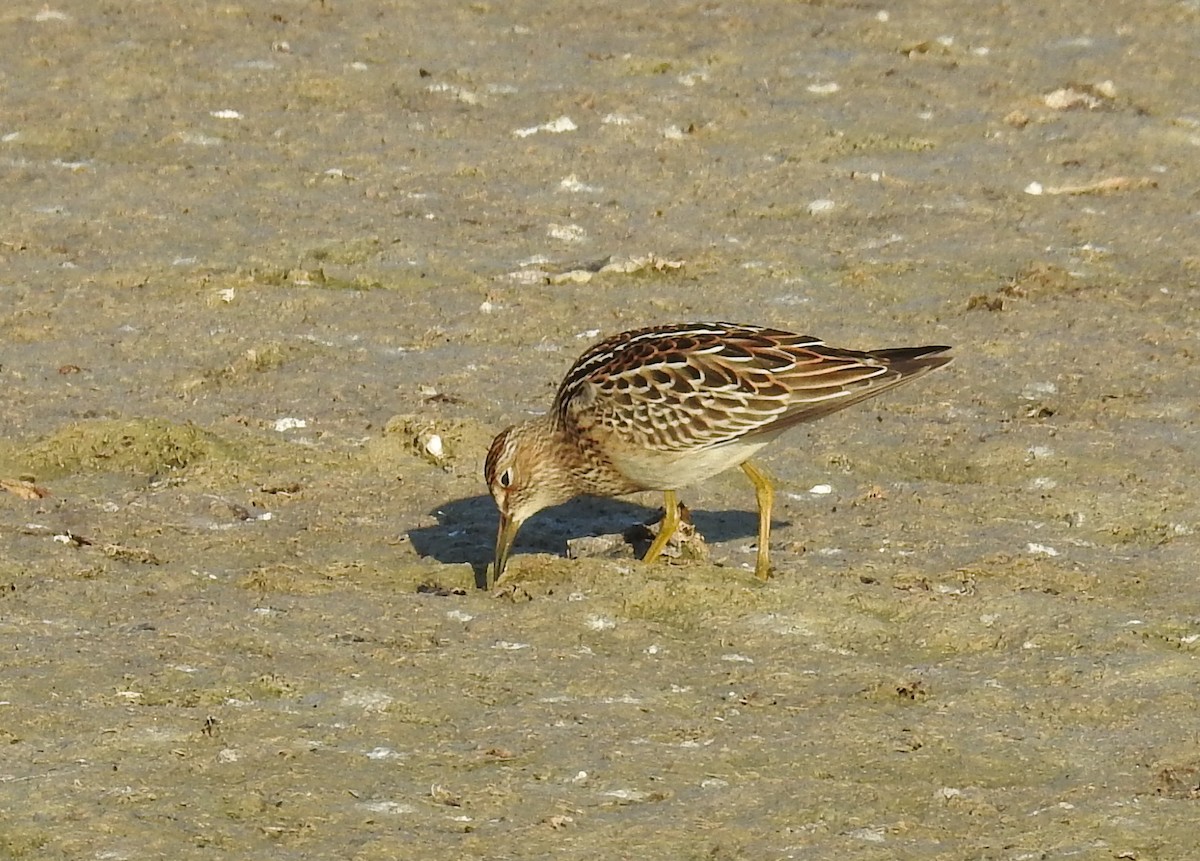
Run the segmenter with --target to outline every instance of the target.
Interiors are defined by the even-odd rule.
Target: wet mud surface
[[[0,13],[12,45],[0,62],[0,162],[5,190],[0,265],[0,858],[530,858],[1181,859],[1194,857],[1200,786],[1197,374],[1200,315],[1200,122],[1196,3],[914,4],[892,8],[850,3],[595,5],[345,3],[109,4],[17,2]],[[479,473],[488,441],[504,426],[546,408],[570,361],[601,335],[654,322],[721,318],[779,326],[855,348],[952,343],[957,362],[899,391],[793,432],[763,453],[778,488],[769,583],[754,579],[754,493],[737,471],[683,491],[710,558],[644,567],[629,552],[593,557],[579,538],[620,532],[653,514],[658,497],[577,501],[526,523],[501,594],[479,588],[497,524]]]

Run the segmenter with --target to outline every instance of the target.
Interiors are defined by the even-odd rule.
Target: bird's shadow
[[[477,588],[487,588],[487,568],[492,562],[498,522],[495,504],[489,496],[480,495],[450,501],[431,511],[437,524],[412,529],[406,534],[418,555],[446,564],[471,564]],[[567,541],[579,537],[622,533],[639,523],[654,522],[662,509],[618,499],[579,497],[567,503],[540,512],[527,521],[518,534],[513,549],[513,553],[541,552],[564,555]],[[707,542],[716,543],[757,536],[757,513],[751,510],[691,510],[693,524]]]

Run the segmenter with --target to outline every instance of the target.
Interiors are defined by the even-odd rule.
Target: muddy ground
[[[109,3],[36,1],[5,6],[0,81],[0,651],[0,858],[409,858],[1194,859],[1200,798],[1197,374],[1200,319],[1200,9],[1195,2],[600,4],[339,2]],[[958,361],[910,387],[789,434],[762,459],[779,484],[770,583],[753,578],[754,494],[736,472],[685,491],[712,561],[647,567],[630,558],[566,558],[566,542],[650,517],[659,500],[580,501],[532,520],[522,532],[504,595],[480,588],[496,518],[479,476],[486,443],[503,425],[544,409],[569,362],[599,335],[648,323],[713,318],[778,325],[851,347],[952,343]]]

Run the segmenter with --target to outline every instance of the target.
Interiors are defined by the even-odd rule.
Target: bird
[[[537,512],[579,496],[616,497],[642,491],[663,492],[664,516],[658,535],[643,556],[651,563],[660,556],[680,523],[678,491],[739,465],[755,489],[759,523],[755,574],[764,581],[770,576],[769,537],[774,494],[771,479],[750,458],[793,426],[829,415],[952,362],[948,346],[936,345],[858,351],[828,346],[817,338],[769,327],[721,322],[691,322],[641,328],[610,336],[588,349],[565,374],[548,412],[498,433],[484,458],[484,479],[500,513],[492,570],[495,582],[504,575],[514,540],[522,524]]]

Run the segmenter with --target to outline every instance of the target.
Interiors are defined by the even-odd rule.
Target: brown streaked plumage
[[[664,491],[666,513],[659,535],[645,555],[646,562],[658,558],[678,525],[677,490],[740,464],[755,487],[759,513],[759,535],[756,574],[765,580],[769,573],[768,543],[773,493],[768,476],[747,460],[791,426],[814,420],[876,395],[950,362],[944,345],[857,351],[830,347],[815,338],[764,327],[723,323],[687,323],[652,327],[621,333],[599,343],[583,354],[565,376],[548,414],[504,430],[495,438],[486,457],[484,477],[501,513],[493,571],[497,579],[503,574],[511,546],[521,524],[535,512],[582,494],[610,497],[646,490]]]

